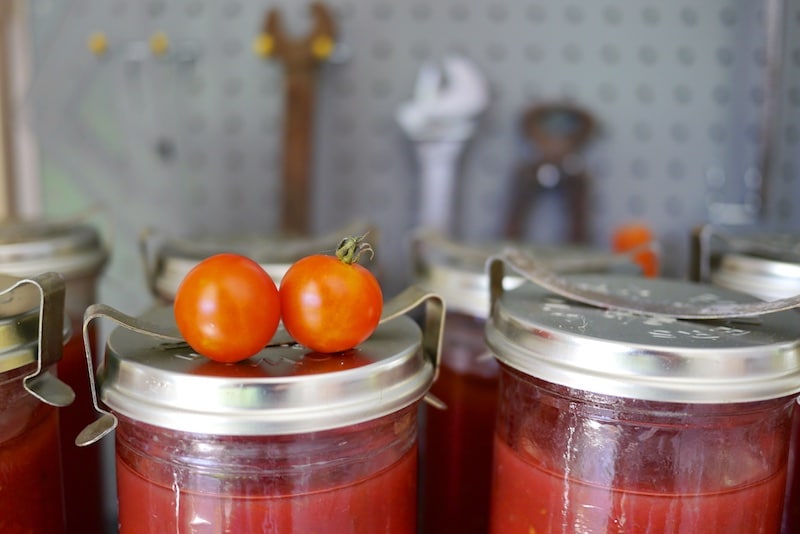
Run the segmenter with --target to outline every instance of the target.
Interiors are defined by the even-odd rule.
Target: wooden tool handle
[[[271,48],[269,55],[283,63],[285,72],[285,107],[283,149],[283,182],[282,231],[289,235],[306,235],[309,231],[310,221],[309,208],[311,193],[311,186],[315,85],[318,68],[331,54],[335,36],[334,19],[325,4],[315,3],[311,5],[313,21],[312,29],[305,37],[293,39],[286,34],[279,12],[275,9],[269,10],[261,34],[269,39]]]

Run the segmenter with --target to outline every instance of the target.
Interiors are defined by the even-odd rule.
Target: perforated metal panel
[[[327,65],[319,72],[316,122],[313,230],[330,229],[355,217],[370,219],[380,228],[379,254],[388,294],[408,283],[406,237],[417,223],[418,183],[413,147],[393,118],[399,105],[410,98],[419,64],[455,51],[475,60],[491,85],[491,103],[459,169],[459,234],[468,240],[498,237],[506,222],[510,180],[517,168],[537,155],[518,129],[521,113],[535,102],[568,99],[593,112],[601,127],[584,160],[591,177],[590,223],[593,243],[606,248],[614,227],[629,220],[645,220],[665,243],[666,273],[680,277],[685,270],[689,228],[712,218],[711,205],[746,203],[759,184],[762,112],[768,95],[766,2],[719,0],[665,2],[636,0],[391,1],[387,0],[331,0],[341,35],[340,62]],[[292,29],[302,34],[309,22],[306,2],[88,0],[31,0],[33,32],[36,38],[36,80],[30,97],[43,147],[45,211],[68,214],[94,202],[104,204],[113,213],[117,246],[104,288],[104,300],[133,312],[147,300],[135,241],[146,224],[177,234],[193,232],[278,231],[283,97],[281,66],[256,56],[250,49],[267,8],[279,5]],[[800,227],[800,71],[800,0],[786,0],[783,19],[786,39],[781,84],[777,92],[779,122],[772,152],[768,210],[759,224],[782,229]],[[568,213],[544,206],[530,228],[532,240],[559,236]],[[147,47],[148,38],[162,30],[170,40],[170,53],[156,58]],[[97,30],[108,36],[108,52],[99,58],[87,51],[86,40]]]

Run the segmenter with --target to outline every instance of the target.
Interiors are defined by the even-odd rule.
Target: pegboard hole
[[[613,84],[605,83],[599,87],[598,92],[600,98],[603,102],[608,103],[612,103],[617,101],[618,93],[616,88]]]
[[[619,25],[623,19],[623,13],[621,9],[615,6],[610,6],[605,9],[603,15],[604,20],[610,25],[613,26]]]
[[[627,203],[627,207],[628,211],[631,215],[639,217],[645,215],[645,209],[646,203],[643,198],[639,195],[633,195],[628,198]]]
[[[682,215],[684,212],[684,205],[682,199],[673,195],[672,195],[667,198],[665,202],[664,207],[666,214],[673,218]]]
[[[655,94],[654,90],[651,86],[644,84],[639,84],[636,89],[636,97],[639,102],[643,104],[648,105],[653,103],[655,99]]]
[[[371,51],[373,58],[379,61],[384,61],[390,59],[392,55],[393,51],[391,44],[385,41],[378,41],[373,44]]]
[[[384,21],[390,19],[393,14],[393,6],[389,4],[379,4],[374,7],[373,12],[376,18],[376,19]]]
[[[720,12],[720,20],[725,27],[731,27],[735,26],[738,21],[737,12],[736,14],[735,10],[729,7],[724,7]]]
[[[496,23],[501,23],[505,21],[508,17],[508,12],[506,7],[500,4],[493,4],[488,7],[487,12],[489,20],[490,20]]]
[[[575,64],[580,62],[582,58],[582,53],[580,47],[573,43],[571,43],[564,46],[562,53],[563,56],[566,61],[571,64]]]
[[[643,181],[646,180],[650,173],[649,167],[646,161],[642,159],[636,158],[631,163],[631,172],[635,180]]]
[[[243,169],[245,161],[244,155],[240,152],[236,150],[231,150],[225,157],[225,166],[226,170],[232,173],[238,173]],[[239,188],[230,188],[233,193],[241,194]]]
[[[506,57],[506,51],[505,47],[501,44],[495,42],[488,45],[486,49],[486,55],[489,60],[496,62],[502,62]]]
[[[730,67],[734,62],[735,58],[734,54],[730,49],[726,47],[722,47],[717,50],[716,57],[719,64],[724,67]]]
[[[535,4],[530,6],[526,10],[525,15],[527,19],[531,21],[540,23],[545,21],[547,17],[547,12],[541,5]]]
[[[649,45],[645,45],[640,48],[638,54],[639,59],[643,64],[651,66],[656,64],[658,61],[658,52],[654,47]]]
[[[715,102],[721,106],[727,105],[731,100],[731,96],[730,89],[726,86],[717,85],[713,90],[713,98]]]
[[[685,105],[691,102],[693,96],[691,90],[688,86],[684,85],[679,85],[675,87],[673,92],[674,96],[675,102],[679,104]]]
[[[236,18],[241,14],[242,10],[242,5],[238,2],[229,2],[223,6],[222,12],[225,17],[230,18]]]
[[[545,56],[545,51],[543,47],[537,44],[527,44],[524,48],[524,57],[529,61],[533,63],[538,63],[544,60]]]
[[[687,142],[690,136],[689,129],[685,124],[681,123],[676,123],[671,126],[670,131],[672,139],[677,143],[681,144]]]
[[[652,6],[648,6],[643,9],[642,14],[642,19],[644,23],[650,26],[654,26],[659,24],[661,17],[660,12],[656,8]]]
[[[652,136],[652,130],[651,126],[647,123],[643,122],[638,122],[634,124],[633,132],[635,139],[640,142],[646,142],[651,140]]]
[[[677,52],[678,61],[682,64],[686,66],[692,66],[695,62],[695,52],[691,48],[685,47],[680,47]]]
[[[709,136],[712,141],[717,144],[724,144],[727,140],[729,135],[728,130],[725,126],[719,123],[712,123],[709,128]]]
[[[451,7],[450,10],[450,17],[457,22],[461,22],[465,21],[469,18],[470,14],[469,9],[465,6],[459,4]]]
[[[577,25],[583,22],[584,18],[583,10],[579,7],[574,5],[568,5],[565,9],[565,18],[570,24]]]
[[[621,55],[619,48],[610,44],[606,44],[601,47],[601,56],[604,61],[608,64],[613,65],[619,63]]]
[[[419,22],[426,21],[432,17],[432,11],[430,6],[426,4],[418,4],[411,7],[411,12],[412,18]]]
[[[667,165],[667,172],[668,176],[674,180],[678,181],[683,180],[686,176],[687,172],[685,163],[681,160],[677,159],[671,159]]]
[[[681,19],[686,26],[693,27],[698,24],[698,17],[697,13],[695,9],[690,7],[685,7],[681,9],[680,15]]]
[[[188,3],[185,7],[185,12],[188,17],[193,18],[200,17],[198,16],[202,15],[205,9],[205,3],[197,1],[193,1]]]

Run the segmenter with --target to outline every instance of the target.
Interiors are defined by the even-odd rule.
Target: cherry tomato
[[[178,328],[188,344],[197,352],[213,360],[221,362],[237,362],[258,353],[269,341],[276,331],[280,320],[280,301],[275,283],[259,264],[249,258],[236,254],[224,253],[207,258],[196,265],[186,276],[178,288],[174,304],[174,314]]]
[[[642,274],[647,277],[654,277],[658,276],[659,270],[659,260],[657,252],[653,249],[643,248],[646,244],[654,242],[654,238],[650,230],[645,224],[632,222],[624,224],[614,230],[612,237],[612,247],[615,252],[627,252],[639,248],[643,249],[634,253],[633,259],[642,269]]]
[[[291,266],[282,279],[280,287],[280,296],[283,324],[290,335],[299,343],[317,352],[326,353],[338,352],[353,348],[368,338],[376,328],[380,319],[383,304],[382,293],[379,283],[371,272],[356,262],[362,251],[373,250],[360,238],[345,238],[337,250],[337,257],[326,255],[313,255],[300,259]]]

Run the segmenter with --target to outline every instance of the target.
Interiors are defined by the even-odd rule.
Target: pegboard
[[[639,0],[506,0],[439,0],[396,2],[385,0],[330,0],[341,36],[335,59],[319,71],[314,154],[313,231],[344,226],[354,216],[374,222],[380,231],[379,259],[384,267],[387,294],[408,283],[407,238],[417,222],[419,184],[413,146],[394,118],[398,107],[410,98],[420,64],[455,52],[474,60],[489,83],[491,99],[459,167],[458,235],[467,240],[499,238],[507,218],[510,177],[536,153],[520,133],[519,121],[524,110],[535,103],[568,100],[592,112],[601,128],[583,157],[591,177],[589,217],[592,244],[608,248],[613,228],[629,220],[645,220],[664,243],[667,275],[682,276],[686,268],[689,229],[714,217],[710,207],[747,202],[760,177],[763,143],[762,118],[768,95],[766,7],[776,3],[726,0],[660,2]],[[41,145],[45,213],[73,213],[96,203],[108,208],[115,231],[115,251],[100,293],[106,302],[134,313],[148,302],[137,244],[139,232],[148,225],[175,234],[277,231],[280,211],[283,73],[279,64],[256,56],[250,48],[268,8],[278,5],[292,31],[304,32],[309,19],[307,3],[240,0],[30,0],[30,23],[34,41],[35,76],[28,100]],[[797,230],[800,225],[800,47],[800,0],[787,0],[784,4],[781,84],[775,94],[778,120],[770,157],[768,205],[760,226]],[[546,205],[529,226],[530,240],[551,240],[563,230],[564,210]],[[169,38],[170,53],[158,58],[149,51],[148,40],[160,31]],[[101,57],[89,53],[85,42],[94,32],[104,32],[109,48]]]

